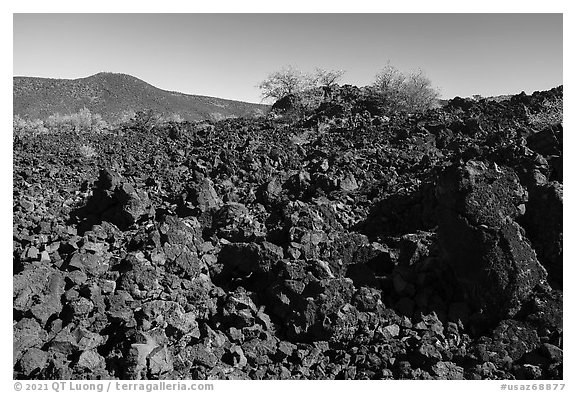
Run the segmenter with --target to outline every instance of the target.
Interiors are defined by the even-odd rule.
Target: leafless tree
[[[337,83],[341,79],[345,72],[344,70],[328,70],[316,67],[315,72],[314,77],[313,77],[315,84],[321,87],[330,87]]]
[[[262,92],[263,99],[273,99],[277,100],[287,95],[300,93],[304,90],[311,87],[313,82],[310,77],[310,76],[297,69],[292,66],[288,66],[278,71],[269,74],[267,78],[258,85],[258,87]]]

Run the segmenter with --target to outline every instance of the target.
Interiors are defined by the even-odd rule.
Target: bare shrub
[[[329,88],[336,84],[336,83],[340,81],[345,72],[344,70],[329,70],[316,67],[315,72],[313,78],[314,84],[320,87],[324,87]]]
[[[288,66],[278,71],[269,74],[267,78],[258,85],[262,93],[263,100],[271,99],[278,100],[290,94],[302,99],[304,107],[311,108],[318,104],[326,96],[326,92],[341,79],[345,71],[341,70],[328,70],[317,67],[312,74],[306,73],[292,66]]]
[[[383,112],[392,113],[400,111],[405,111],[409,113],[421,113],[435,106],[439,97],[439,91],[433,87],[429,78],[425,75],[424,71],[420,69],[407,75],[403,73],[395,67],[388,63],[376,77],[371,89],[373,98],[377,100]]]
[[[161,122],[161,115],[150,109],[143,111],[137,111],[132,119],[127,123],[127,127],[136,128],[149,132],[159,125]]]
[[[169,113],[171,114],[162,115],[161,117],[161,121],[164,122],[172,122],[181,123],[185,121],[183,117],[180,114],[176,113]]]
[[[262,93],[263,100],[270,99],[278,100],[288,95],[297,95],[305,90],[314,86],[314,81],[311,76],[297,69],[292,66],[288,66],[278,71],[269,74],[267,78],[258,85],[258,87]]]

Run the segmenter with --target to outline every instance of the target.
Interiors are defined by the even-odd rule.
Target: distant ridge
[[[85,107],[93,113],[99,113],[106,121],[115,121],[127,112],[150,109],[163,114],[177,114],[185,120],[193,121],[210,119],[215,120],[230,117],[253,117],[263,113],[268,109],[267,105],[257,104],[163,90],[153,86],[131,75],[116,73],[102,72],[85,78],[73,79],[55,79],[17,76],[13,78],[13,106],[14,114],[29,119],[44,119],[55,113],[66,114],[74,113]]]

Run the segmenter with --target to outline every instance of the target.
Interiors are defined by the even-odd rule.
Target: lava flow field
[[[520,94],[499,102],[456,98],[424,115],[397,114],[388,118],[377,113],[354,86],[342,86],[317,109],[303,117],[291,114],[290,100],[279,101],[271,113],[256,119],[228,119],[217,122],[165,123],[149,127],[135,121],[107,132],[88,134],[70,132],[13,136],[13,376],[18,379],[563,379],[562,246],[563,227],[562,122],[536,127],[527,115],[540,113],[549,101],[562,98],[562,87],[530,95]]]

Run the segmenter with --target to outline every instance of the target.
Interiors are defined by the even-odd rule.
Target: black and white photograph
[[[209,380],[273,380],[502,381],[485,390],[570,390],[564,383],[563,246],[563,13],[331,13],[328,7],[319,13],[13,13],[12,190],[12,374],[14,390],[107,391],[137,390],[139,381],[156,381],[155,390],[214,390]]]

